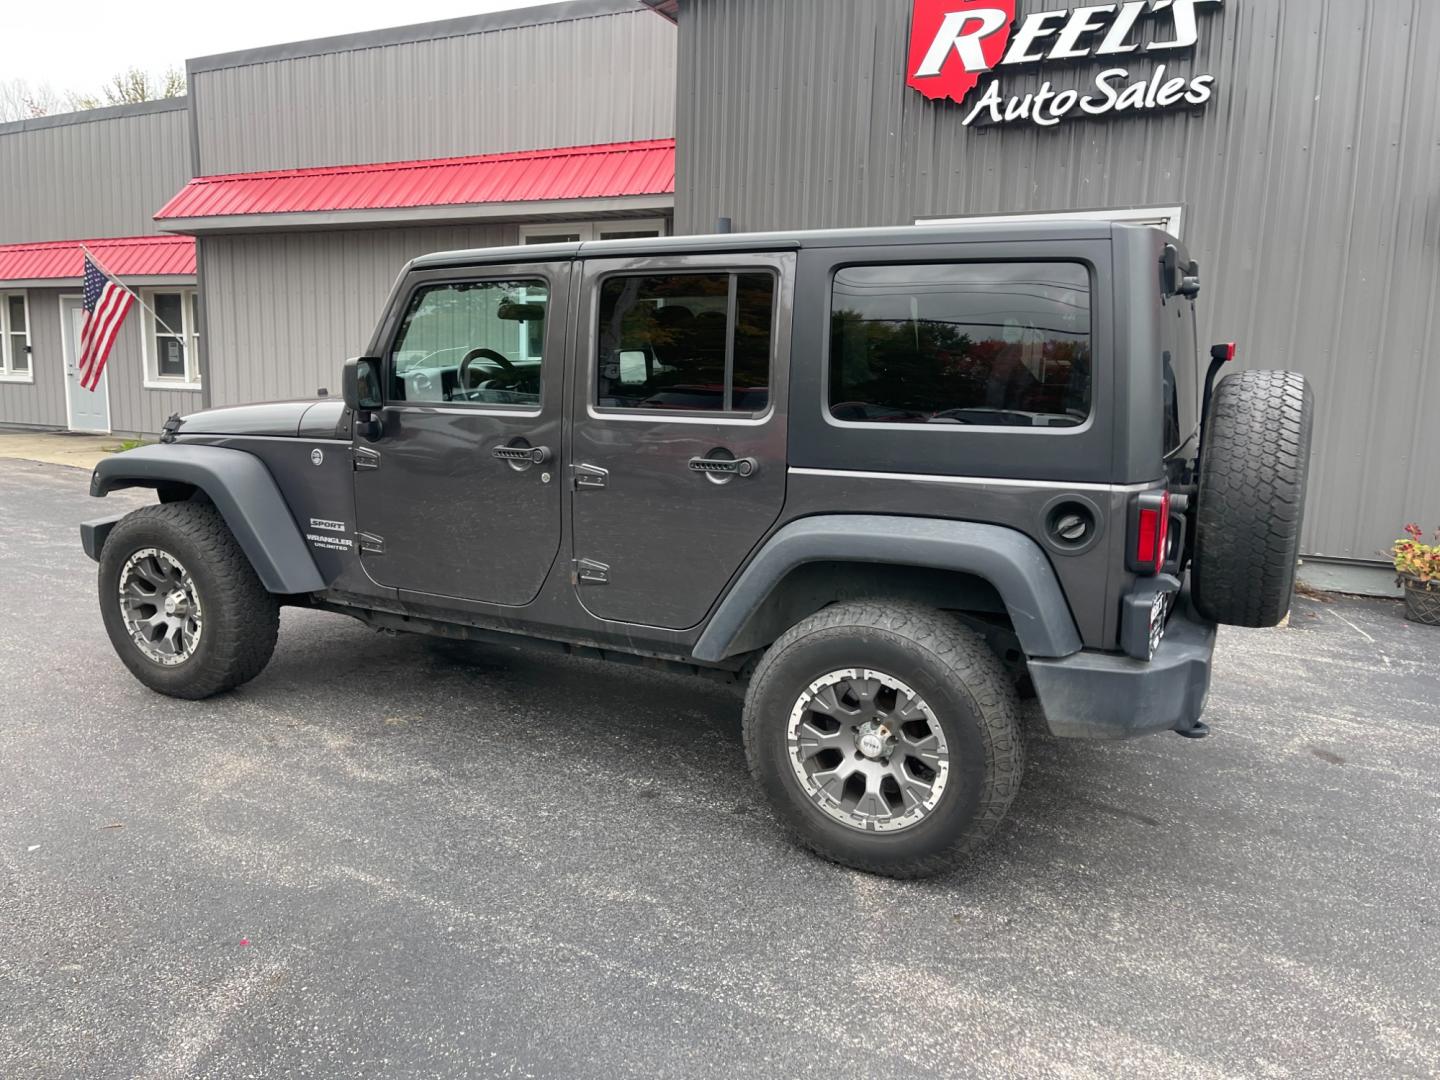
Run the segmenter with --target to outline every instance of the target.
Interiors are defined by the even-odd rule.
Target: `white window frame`
[[[592,242],[598,240],[601,231],[607,229],[622,231],[656,230],[658,236],[667,236],[665,218],[626,219],[619,218],[576,222],[570,221],[546,223],[521,224],[519,232],[520,244],[525,245],[530,236],[563,233],[573,233],[579,236],[579,242]]]
[[[24,290],[7,290],[0,293],[0,382],[13,383],[33,383],[35,378],[34,370],[35,366],[32,344],[32,314],[30,310],[28,292]],[[26,364],[24,371],[17,371],[13,354],[14,345],[9,320],[10,299],[17,295],[22,298],[25,314],[24,343]]]
[[[1066,222],[1095,220],[1126,224],[1157,225],[1179,239],[1184,209],[1179,206],[1156,206],[1149,207],[1099,209],[1086,211],[1008,214],[1002,215],[924,218],[917,220],[916,225],[975,224],[1005,225],[1023,222]]]
[[[199,390],[201,386],[199,363],[199,350],[202,345],[199,326],[195,325],[195,312],[198,290],[192,286],[170,286],[142,290],[140,296],[147,308],[142,311],[142,328],[143,386],[151,390]],[[155,306],[155,295],[178,294],[182,297],[182,327],[178,328],[184,344],[183,352],[186,372],[183,377],[161,375],[158,370],[158,354],[152,346],[157,332],[164,333],[158,327],[152,311]]]

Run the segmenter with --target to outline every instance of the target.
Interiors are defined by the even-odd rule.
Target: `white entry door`
[[[84,321],[84,313],[81,296],[62,296],[60,300],[66,382],[68,426],[72,431],[110,433],[108,382],[108,365],[93,393],[82,385],[77,366],[80,339]]]

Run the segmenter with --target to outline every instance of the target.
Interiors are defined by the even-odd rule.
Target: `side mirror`
[[[347,408],[357,413],[368,413],[379,409],[382,404],[380,392],[380,364],[377,358],[370,357],[349,358],[344,364],[342,382],[343,399]]]
[[[375,413],[383,406],[380,390],[380,361],[372,356],[347,359],[344,365],[342,379],[342,391],[345,407],[356,414],[357,430],[373,441],[380,436],[380,422]]]

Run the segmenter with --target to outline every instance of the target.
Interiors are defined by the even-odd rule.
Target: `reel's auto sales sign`
[[[1169,77],[1162,62],[1148,78],[1132,79],[1128,67],[1117,65],[1139,58],[1157,58],[1194,48],[1199,38],[1197,14],[1220,6],[1223,0],[1131,0],[1038,12],[1016,22],[1016,0],[915,0],[906,84],[933,100],[948,99],[963,104],[985,77],[993,75],[964,118],[963,124],[1030,122],[1047,128],[1069,118],[1202,106],[1213,96],[1214,76]],[[1057,89],[1045,80],[1037,92],[1006,94],[1004,73],[1040,63],[1088,61],[1116,63],[1098,73],[1089,87]]]

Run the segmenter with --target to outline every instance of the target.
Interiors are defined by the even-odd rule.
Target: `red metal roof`
[[[154,216],[159,220],[228,216],[567,200],[669,194],[675,189],[675,140],[658,140],[465,157],[195,177]]]
[[[195,242],[191,237],[169,235],[103,239],[56,241],[0,245],[0,281],[59,279],[80,279],[83,275],[81,244],[89,249],[106,270],[118,277],[155,277],[192,276],[196,273]]]

